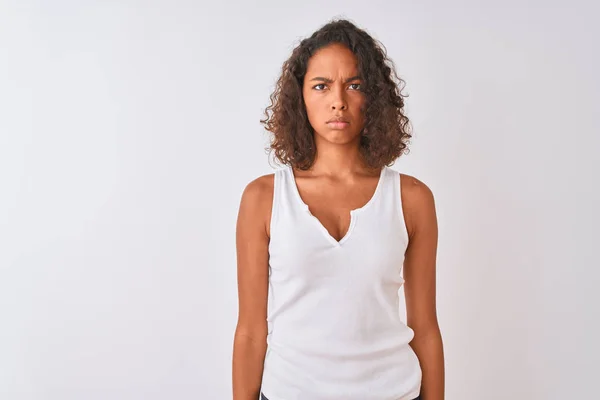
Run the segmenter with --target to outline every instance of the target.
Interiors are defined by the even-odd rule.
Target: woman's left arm
[[[406,252],[403,270],[405,299],[407,314],[407,325],[414,330],[415,335],[410,344],[417,355],[422,369],[421,400],[444,400],[445,375],[443,347],[442,338],[437,318],[436,303],[436,259],[438,236],[438,229],[434,198],[430,189],[422,182],[412,176],[401,174],[401,192],[403,209],[409,237],[409,242]]]

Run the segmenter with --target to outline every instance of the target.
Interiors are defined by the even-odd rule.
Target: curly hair
[[[401,93],[406,81],[398,77],[393,61],[387,57],[385,47],[366,32],[344,18],[330,21],[296,46],[291,55],[283,64],[280,76],[270,97],[271,104],[264,111],[266,118],[259,120],[271,134],[270,145],[264,149],[269,153],[273,152],[275,157],[279,162],[303,170],[309,169],[314,162],[316,151],[314,140],[314,131],[308,119],[302,92],[303,82],[310,57],[320,49],[334,43],[346,46],[357,58],[359,74],[363,77],[364,82],[361,86],[366,98],[366,106],[364,112],[365,122],[360,139],[360,152],[368,167],[377,168],[392,164],[404,153],[408,153],[408,144],[411,137],[411,123],[404,113],[404,98],[409,96]]]

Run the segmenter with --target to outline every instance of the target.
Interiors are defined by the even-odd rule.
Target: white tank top
[[[374,195],[363,207],[351,211],[351,221],[346,235],[338,242],[311,212],[300,196],[291,167],[287,166],[275,172],[269,251],[268,336],[261,391],[270,400],[412,400],[420,394],[421,370],[418,358],[409,344],[415,332],[401,320],[399,312],[399,290],[404,281],[401,274],[408,237],[401,205],[399,172],[383,166]]]

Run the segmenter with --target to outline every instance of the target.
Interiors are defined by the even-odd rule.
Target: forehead
[[[357,74],[358,70],[357,58],[348,48],[340,44],[332,44],[318,50],[309,60],[307,67],[306,75],[328,74],[333,75],[352,76]]]

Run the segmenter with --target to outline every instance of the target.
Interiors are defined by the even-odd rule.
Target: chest
[[[354,213],[350,211],[352,218],[345,237],[340,241],[336,241],[319,221],[308,213],[295,215],[286,215],[274,231],[269,244],[269,261],[272,282],[292,280],[310,285],[321,285],[333,279],[339,282],[351,281],[368,283],[397,282],[402,269],[407,243],[406,236],[402,229],[402,225],[394,221],[393,215],[383,216],[375,212]]]
[[[311,188],[307,188],[299,192],[301,200],[308,213],[320,227],[319,228],[327,232],[329,236],[338,242],[342,241],[349,232],[353,224],[354,214],[368,204],[373,197],[376,190],[377,182],[364,186],[351,188],[343,185],[325,188],[328,190],[317,187]]]

